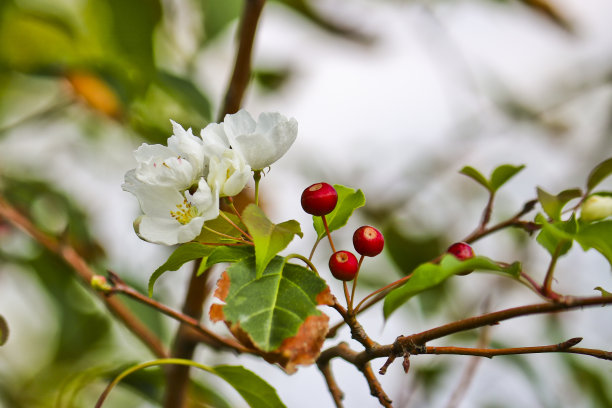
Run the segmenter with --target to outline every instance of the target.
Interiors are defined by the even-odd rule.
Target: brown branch
[[[226,114],[231,114],[237,112],[241,106],[245,91],[248,85],[251,75],[251,62],[254,39],[257,26],[265,1],[266,0],[246,0],[239,28],[239,43],[232,76],[226,92],[222,112],[221,110],[219,121],[221,121]]]
[[[0,217],[4,218],[15,227],[23,231],[48,250],[63,259],[75,272],[85,286],[90,287],[91,279],[95,274],[84,259],[80,256],[74,248],[59,242],[56,238],[50,236],[41,231],[0,196]],[[117,299],[98,295],[102,300],[111,313],[117,317],[134,335],[142,341],[153,354],[160,358],[164,358],[168,357],[168,353],[162,343],[152,331],[151,331]]]
[[[553,345],[528,347],[494,349],[474,348],[452,347],[426,347],[425,353],[421,354],[431,354],[440,355],[444,354],[459,355],[465,355],[492,358],[496,356],[507,355],[532,354],[556,352],[570,352],[571,348],[582,340],[582,338],[578,337]]]
[[[190,326],[202,336],[197,336],[198,342],[202,342],[218,350],[230,350],[239,353],[249,352],[249,350],[233,339],[226,339],[221,337],[200,324],[196,319],[170,308],[163,304],[138,292],[133,288],[126,284],[113,272],[109,271],[109,279],[112,285],[112,289],[108,294],[121,293],[133,299],[157,310],[164,314],[177,320],[180,322]]]
[[[508,349],[498,349],[498,351],[475,349],[448,348],[440,347],[430,348],[423,345],[427,342],[459,332],[496,324],[502,321],[517,317],[545,313],[561,312],[586,307],[600,306],[612,304],[612,296],[598,297],[577,298],[565,297],[562,302],[554,303],[550,302],[523,306],[507,309],[457,321],[422,332],[406,336],[399,336],[392,344],[384,345],[375,344],[368,349],[358,353],[344,347],[335,346],[322,352],[320,358],[329,359],[339,357],[359,367],[376,358],[386,357],[392,360],[397,356],[424,354],[462,354],[475,355],[494,354],[501,355]],[[604,359],[612,359],[612,352],[590,349],[561,349],[569,343],[545,347],[557,347],[556,351],[587,355]],[[532,353],[543,348],[534,348],[510,349],[516,351],[521,350]],[[392,363],[388,360],[384,367]]]
[[[331,369],[330,359],[320,358],[316,362],[318,367],[322,374],[326,382],[329,391],[334,401],[336,408],[343,408],[343,404],[342,402],[344,395],[335,380],[335,378]],[[344,343],[339,344],[341,345],[335,346],[340,348],[345,347],[348,349],[348,345]],[[327,353],[331,355],[334,351],[330,352],[333,348],[327,350]]]
[[[372,370],[370,363],[367,363],[362,366],[358,367],[363,374],[367,381],[370,388],[370,392],[372,396],[376,397],[381,405],[385,407],[392,407],[392,400],[387,396],[379,382],[375,376]]]
[[[578,354],[586,355],[594,357],[601,359],[608,360],[612,361],[612,351],[606,351],[597,349],[581,348],[576,347],[564,351],[564,352]]]

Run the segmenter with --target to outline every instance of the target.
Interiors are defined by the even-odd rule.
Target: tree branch
[[[79,255],[75,249],[60,242],[55,238],[48,235],[41,231],[35,226],[24,216],[1,197],[0,198],[0,217],[4,218],[15,227],[23,231],[48,250],[63,259],[76,273],[84,285],[90,288],[91,279],[95,274],[84,259]],[[154,333],[150,330],[117,299],[99,295],[99,297],[105,304],[108,309],[138,338],[144,343],[154,355],[160,358],[168,358],[168,353],[164,346]]]
[[[202,336],[198,336],[198,342],[203,342],[212,347],[219,350],[226,349],[239,353],[251,352],[239,343],[232,339],[225,339],[203,326],[195,319],[187,315],[172,309],[161,303],[140,293],[125,283],[113,272],[109,271],[109,279],[112,285],[112,289],[108,294],[121,293],[159,311],[164,314],[177,320],[180,322],[190,326]]]
[[[245,91],[250,80],[251,74],[251,64],[253,44],[258,22],[265,2],[265,0],[246,0],[244,9],[240,24],[239,33],[239,43],[236,56],[233,73],[225,95],[223,108],[219,117],[220,122],[226,114],[231,114],[237,112],[241,106]]]

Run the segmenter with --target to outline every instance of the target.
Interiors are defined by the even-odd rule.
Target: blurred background
[[[335,237],[340,247],[350,248],[353,229],[367,222],[383,231],[387,242],[383,255],[364,264],[358,288],[359,297],[404,275],[475,229],[488,197],[484,189],[457,171],[469,164],[487,175],[500,164],[526,164],[526,168],[499,191],[492,222],[516,214],[525,202],[536,197],[535,186],[555,194],[569,187],[584,187],[589,170],[612,154],[612,2],[601,0],[410,0],[279,0],[266,3],[256,38],[253,79],[243,105],[254,115],[273,110],[298,119],[299,137],[290,151],[263,177],[261,193],[271,220],[298,219],[306,236],[291,245],[291,252],[308,253],[315,239],[310,218],[300,209],[299,198],[303,188],[319,180],[363,189],[368,202]],[[0,193],[43,230],[70,242],[100,273],[110,268],[133,286],[144,290],[150,274],[165,261],[172,249],[143,242],[134,234],[131,223],[140,212],[136,199],[120,189],[125,172],[136,165],[131,153],[142,143],[164,143],[171,133],[170,118],[198,132],[217,117],[233,64],[241,0],[0,0]],[[10,327],[10,339],[0,350],[0,408],[90,407],[111,377],[130,364],[154,358],[75,278],[68,266],[0,219],[0,312]],[[462,407],[612,407],[612,365],[589,357],[550,354],[482,359],[469,386],[459,385],[471,358],[462,356],[413,356],[408,376],[395,363],[380,380],[397,407],[452,407],[463,392]],[[454,279],[409,301],[385,323],[380,308],[372,308],[360,319],[371,337],[383,345],[398,337],[483,312],[540,301],[522,285],[501,277],[477,273]],[[490,347],[511,347],[554,344],[572,337],[585,337],[580,346],[610,350],[612,328],[607,308],[595,308],[555,315],[519,318],[488,329]],[[333,407],[333,402],[317,367],[304,367],[291,376],[256,359],[199,349],[196,360],[204,364],[242,364],[270,382],[288,407]],[[575,248],[558,263],[555,286],[561,294],[596,295],[595,286],[612,289],[609,265],[600,254]],[[522,261],[526,271],[542,280],[550,255],[523,231],[503,231],[474,244],[475,252],[503,262]],[[156,407],[164,386],[160,371],[150,370],[128,378],[104,405],[110,407]],[[377,407],[364,379],[354,368],[337,359],[332,364],[347,407]],[[194,375],[194,406],[239,407],[245,403],[230,389],[204,374]],[[155,298],[180,309],[190,269],[165,274],[157,283]],[[171,341],[177,323],[125,300],[166,343]],[[481,333],[472,331],[436,341],[434,345],[475,346]],[[323,270],[330,251],[322,246],[315,258]],[[359,349],[345,329],[328,346],[344,339]],[[335,293],[342,289],[329,279]]]

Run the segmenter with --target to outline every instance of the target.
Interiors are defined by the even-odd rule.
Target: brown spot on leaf
[[[326,288],[318,294],[315,300],[318,305],[328,305],[330,306],[334,304],[334,299],[332,294],[331,294],[329,286],[326,286]]]
[[[226,271],[224,271],[221,276],[217,283],[217,285],[216,289],[214,293],[214,296],[223,301],[224,301],[227,296],[229,292],[230,286],[230,280],[229,276]]]
[[[223,305],[219,304],[213,304],[210,309],[209,312],[209,316],[211,320],[211,321],[215,322],[224,321],[225,319],[224,313],[223,310]]]

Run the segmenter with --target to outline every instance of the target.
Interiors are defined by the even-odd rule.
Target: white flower
[[[188,190],[180,191],[174,187],[144,183],[137,178],[135,169],[127,172],[123,189],[134,194],[137,198],[144,214],[135,221],[135,228],[137,233],[142,239],[159,244],[170,245],[191,241],[199,235],[205,221],[217,218],[219,214],[219,196],[217,191],[211,189],[205,179],[201,178],[193,195]]]
[[[283,156],[296,139],[297,133],[297,122],[294,118],[289,119],[278,113],[264,113],[260,114],[256,123],[247,111],[241,109],[238,113],[225,115],[223,126],[223,130],[231,147],[243,155],[247,162],[253,170],[261,170],[269,166]]]
[[[209,171],[207,178],[209,186],[214,190],[219,191],[220,196],[234,196],[241,192],[244,188],[251,176],[251,168],[245,161],[244,157],[235,150],[229,149],[225,149],[220,156],[210,156]]]
[[[612,197],[609,196],[593,195],[586,199],[581,208],[581,219],[587,222],[595,221],[600,220],[612,215]]]
[[[127,172],[123,189],[134,194],[137,198],[144,214],[136,220],[135,227],[139,236],[147,241],[169,245],[190,241],[199,235],[205,221],[216,218],[219,214],[219,190],[210,187],[204,177],[208,162],[202,139],[193,135],[191,129],[185,131],[178,123],[172,122],[174,134],[168,139],[168,146],[142,144],[134,153],[138,167]]]
[[[204,175],[206,160],[203,141],[199,138],[193,135],[191,129],[185,131],[178,123],[172,122],[174,133],[168,140],[168,146],[143,144],[135,151],[134,156],[138,162],[135,172],[135,177],[140,181],[147,184],[161,186],[175,187],[179,190],[186,190],[197,184],[200,178]]]

